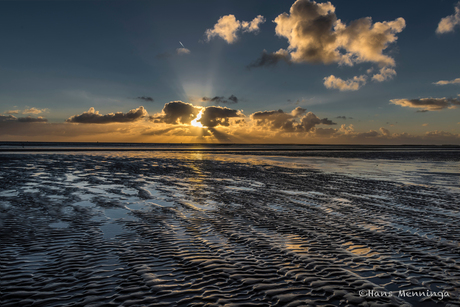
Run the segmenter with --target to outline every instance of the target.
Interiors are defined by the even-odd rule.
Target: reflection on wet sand
[[[224,155],[215,156],[203,153],[107,153],[1,155],[0,212],[0,286],[0,306],[308,306],[336,306],[340,305],[383,306],[423,306],[459,304],[460,260],[460,194],[456,188],[458,177],[449,175],[459,162],[447,162],[420,166],[418,161],[406,161],[410,174],[401,179],[401,168],[389,161],[385,176],[374,170],[375,161],[350,161],[346,159],[327,165],[309,158],[263,157]],[[439,301],[436,297],[361,297],[358,292],[364,289],[383,291],[414,290],[446,291],[451,295]],[[424,179],[429,172],[441,172],[437,179]]]

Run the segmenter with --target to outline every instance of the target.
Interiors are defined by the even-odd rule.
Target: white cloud
[[[394,99],[390,100],[391,103],[397,105],[404,107],[415,108],[421,109],[424,111],[437,111],[448,108],[451,109],[455,109],[460,103],[460,99],[456,98],[447,98],[429,98],[407,99]]]
[[[259,25],[265,22],[266,21],[264,17],[260,15],[258,15],[258,16],[251,21],[252,22],[242,21],[241,23],[241,27],[243,30],[243,32],[258,32],[259,30]]]
[[[9,111],[5,111],[4,114],[19,114],[20,110],[7,110]]]
[[[372,19],[367,17],[352,21],[348,26],[335,16],[335,8],[330,2],[322,3],[306,0],[298,0],[291,6],[289,14],[284,13],[276,17],[274,21],[277,25],[275,30],[277,35],[288,39],[289,44],[288,49],[293,62],[316,62],[328,64],[333,63],[345,64],[351,66],[355,63],[369,62],[376,63],[382,66],[395,66],[394,59],[382,53],[389,45],[397,40],[396,34],[402,31],[405,27],[405,21],[402,17],[392,21],[388,21],[372,23]]]
[[[450,32],[453,32],[455,27],[459,25],[460,25],[460,2],[458,2],[455,7],[455,14],[451,15],[448,16],[441,19],[436,30],[437,35],[438,34],[442,34]]]
[[[460,78],[457,78],[449,81],[447,80],[441,80],[437,82],[436,82],[432,84],[441,85],[456,84],[460,84]]]
[[[379,73],[373,75],[372,80],[379,82],[382,82],[391,79],[396,75],[396,71],[394,69],[386,67],[382,67]]]
[[[177,48],[176,51],[177,54],[180,55],[190,54],[191,51],[189,49],[185,48]]]
[[[358,90],[361,86],[365,85],[367,80],[367,76],[364,75],[358,76],[353,77],[352,79],[344,80],[333,75],[328,76],[330,77],[325,77],[324,79],[324,83],[325,87],[331,89],[331,88],[335,89],[339,89],[341,91],[354,91]]]
[[[215,25],[213,29],[207,29],[205,33],[208,42],[209,41],[216,36],[220,37],[230,44],[234,43],[238,38],[237,33],[238,31],[249,32],[253,32],[257,33],[259,30],[259,25],[265,22],[265,18],[263,16],[259,15],[250,22],[246,21],[238,21],[234,15],[230,14],[221,17]]]
[[[45,112],[49,111],[48,110],[47,108],[42,109],[38,109],[34,107],[30,108],[25,107],[27,108],[23,111],[22,110],[22,114],[39,114]]]

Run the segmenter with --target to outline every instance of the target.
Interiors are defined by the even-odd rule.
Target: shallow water
[[[17,154],[1,154],[0,176],[5,179],[0,182],[0,306],[146,306],[323,306],[389,304],[396,306],[439,306],[460,304],[460,216],[459,161],[373,159],[259,155],[189,153],[107,152],[103,153]],[[429,290],[448,293],[448,298],[398,296],[400,290],[427,294]],[[360,290],[395,291],[393,297],[360,296]]]

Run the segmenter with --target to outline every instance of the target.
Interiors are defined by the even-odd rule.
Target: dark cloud
[[[201,109],[200,107],[196,107],[191,104],[180,101],[171,101],[173,102],[166,103],[161,113],[149,117],[151,121],[158,123],[175,124],[190,124],[193,119],[197,116]]]
[[[154,102],[154,99],[151,97],[145,96],[141,96],[136,98],[137,99],[143,100],[149,102]]]
[[[225,104],[229,104],[238,103],[238,98],[232,94],[233,95],[229,96],[226,100],[224,96],[216,96],[212,98],[206,97],[202,97],[201,100],[203,102],[212,102],[217,104],[221,103]]]
[[[0,121],[16,121],[17,119],[16,117],[12,115],[4,116],[5,115],[0,115]]]
[[[389,130],[383,127],[382,128],[381,126],[380,131],[385,137],[387,137],[391,136],[391,134]]]
[[[238,103],[238,98],[236,96],[232,95],[227,99],[231,102],[234,103]]]
[[[229,120],[230,118],[241,117],[245,116],[239,111],[231,109],[225,107],[209,106],[211,107],[206,107],[204,111],[200,120],[199,120],[202,124],[204,126],[211,128],[219,125],[222,126],[230,126]]]
[[[139,108],[131,110],[127,113],[118,112],[116,113],[110,113],[106,115],[102,115],[92,107],[88,111],[83,113],[79,115],[75,115],[67,119],[66,122],[74,123],[97,124],[120,123],[129,122],[133,122],[139,120],[148,115],[146,111],[142,105]]]
[[[416,108],[422,109],[421,112],[433,111],[437,111],[448,108],[457,108],[460,104],[460,98],[443,98],[429,98],[407,99],[393,99],[389,101],[393,104],[398,105],[403,107]]]
[[[277,64],[277,63],[281,61],[285,61],[287,63],[291,63],[290,57],[288,53],[286,52],[280,52],[280,51],[272,53],[269,53],[265,50],[264,49],[260,57],[252,62],[247,66],[248,69],[266,66],[273,66]]]
[[[280,130],[286,132],[309,132],[317,125],[321,124],[328,125],[334,125],[337,124],[326,118],[320,119],[313,112],[304,113],[307,111],[299,106],[290,113],[286,113],[281,110],[263,111],[256,112],[251,115],[251,119],[255,120],[257,126],[268,126],[272,130]]]
[[[0,115],[0,122],[11,122],[30,123],[39,122],[43,123],[48,121],[47,119],[40,116],[36,118],[32,117],[33,116],[22,117],[16,118],[15,116],[9,115],[8,116]]]
[[[226,107],[212,106],[202,108],[194,106],[192,104],[179,101],[173,101],[165,105],[161,113],[150,116],[150,120],[151,120],[157,123],[176,124],[191,124],[192,120],[196,119],[197,115],[202,111],[201,117],[198,121],[204,126],[210,128],[218,126],[229,126],[230,124],[229,118],[244,117],[244,116],[240,111],[231,109]]]
[[[25,117],[22,117],[17,119],[18,122],[32,123],[33,122],[45,122],[49,121],[47,119],[40,116],[36,118],[29,116]]]
[[[346,116],[337,116],[336,119],[341,119],[346,120],[347,119]]]
[[[301,118],[301,126],[296,128],[302,132],[308,132],[317,125],[321,124],[328,125],[333,125],[337,124],[335,123],[330,120],[326,118],[321,119],[317,117],[314,113],[310,112],[309,111],[306,115]]]

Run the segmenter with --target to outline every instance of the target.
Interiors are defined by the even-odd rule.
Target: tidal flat
[[[314,152],[290,151],[262,152],[162,151],[134,151],[76,152],[0,152],[0,306],[372,306],[460,306],[460,150],[428,152],[384,151]]]

